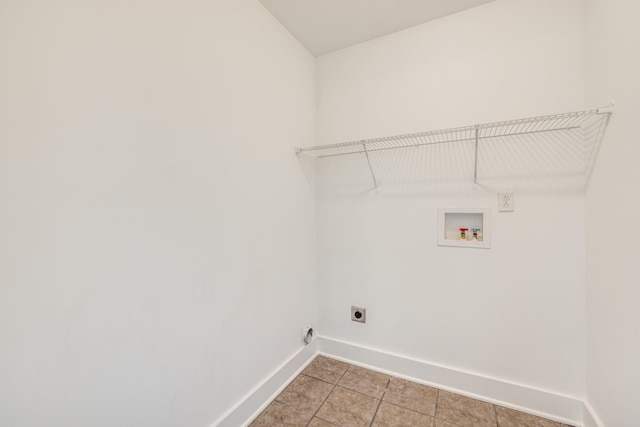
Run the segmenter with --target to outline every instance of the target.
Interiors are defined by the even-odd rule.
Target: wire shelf
[[[470,180],[475,184],[487,182],[498,185],[505,180],[521,178],[533,179],[552,176],[571,175],[579,177],[582,184],[586,186],[601,142],[613,109],[612,104],[602,108],[469,126],[311,147],[297,148],[295,152],[319,159],[343,156],[364,156],[370,176],[376,190],[379,183],[389,183],[394,181],[398,174],[408,175],[410,179],[420,179],[435,180],[452,178]],[[393,171],[401,162],[392,159],[399,150],[406,151],[405,156],[411,170]],[[431,171],[421,173],[415,163],[421,160]]]

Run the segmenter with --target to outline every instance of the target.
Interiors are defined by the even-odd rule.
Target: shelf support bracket
[[[475,149],[474,170],[474,185],[477,185],[477,178],[478,158],[478,153],[479,133],[479,127],[477,124],[475,127]]]
[[[372,177],[376,192],[378,191],[378,187],[376,179],[370,160],[366,145],[367,144],[363,142],[363,146],[365,155],[367,160],[370,172]]]

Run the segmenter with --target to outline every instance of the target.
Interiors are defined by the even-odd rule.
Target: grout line
[[[278,399],[302,374],[300,373],[288,383],[280,393],[276,396],[273,399],[269,404],[269,407],[272,403],[277,402],[293,408],[299,411],[298,409],[290,405],[285,402],[279,401]]]
[[[333,387],[332,388],[325,398],[320,404],[316,410],[313,414],[308,424],[307,425],[311,423],[316,416],[320,409],[325,403],[334,391],[338,384],[346,374],[349,371],[353,365],[349,365],[349,366],[343,373],[341,377],[337,380],[335,384],[332,384]],[[329,384],[331,384],[326,381],[325,381],[318,379],[319,380]],[[323,419],[325,421],[331,423],[329,424],[333,424],[333,423]],[[331,359],[334,360],[336,359]]]
[[[443,390],[433,387],[437,390],[436,403],[436,411],[433,418],[434,418],[434,425],[439,418],[437,417],[438,411],[438,405],[441,391],[445,391],[447,390]],[[455,427],[463,427],[458,424],[453,422],[446,419],[441,419],[441,421],[445,422]]]
[[[331,394],[332,394],[336,387],[336,385],[334,384],[331,390],[323,400],[320,404],[316,410],[313,414],[309,422],[310,424],[316,416],[319,411]],[[330,421],[324,420],[325,421],[329,422]]]
[[[319,381],[333,386],[334,384],[330,382],[319,378],[313,377],[313,376],[301,373],[297,376],[304,376],[313,380]]]
[[[370,426],[372,425],[376,417],[382,402],[390,383],[391,379],[391,377],[389,377],[389,378],[386,385],[382,395],[381,396],[378,402],[376,409],[369,425]]]
[[[305,377],[331,385],[331,389],[327,395],[322,401],[312,415],[307,426],[316,418],[320,419],[334,426],[334,423],[323,418],[317,417],[317,414],[329,398],[338,387],[344,390],[357,393],[357,394],[378,400],[377,406],[370,423],[367,425],[370,427],[376,418],[382,402],[390,386],[392,379],[397,378],[392,375],[385,374],[388,378],[382,394],[379,399],[359,391],[350,389],[339,385],[342,380],[353,368],[357,368],[357,366],[346,362],[342,362],[348,366],[338,380],[334,383],[300,372],[285,388],[283,392],[297,379],[301,377]],[[437,390],[436,399],[434,416],[433,414],[434,423],[439,419],[438,416],[440,400],[440,394],[443,390],[436,387],[428,386]],[[292,408],[300,412],[298,409],[284,402],[278,400],[279,394],[271,401],[267,407],[276,402]],[[490,403],[494,410],[495,422],[494,427],[500,427],[498,420],[497,409],[498,405]],[[481,400],[468,397],[469,399],[482,402]],[[410,409],[399,405],[394,405],[401,408]],[[456,425],[446,420],[441,420]],[[546,420],[548,418],[538,417]],[[414,383],[413,381],[405,380],[409,382]],[[560,424],[564,427],[566,424]],[[333,360],[337,359],[327,358]],[[420,413],[419,411],[412,411]],[[522,411],[513,410],[517,412]]]

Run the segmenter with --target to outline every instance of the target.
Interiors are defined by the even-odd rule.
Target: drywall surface
[[[315,320],[315,200],[291,147],[314,142],[314,60],[257,1],[65,1],[10,0],[0,2],[0,311],[0,426],[210,426],[301,347],[301,326]]]
[[[640,110],[640,57],[637,53],[640,45],[640,30],[637,25],[637,18],[640,14],[640,3],[621,0],[588,0],[586,30],[586,93],[588,102],[599,103],[614,100],[616,105],[594,172],[587,195],[587,400],[605,427],[629,427],[638,425],[637,398],[640,387],[640,371],[638,364],[640,357],[640,312],[637,305],[640,300],[640,250],[632,226],[629,233],[624,231],[627,225],[636,224],[640,215],[640,202],[637,197],[640,174],[638,163],[640,156],[637,133],[638,114]]]
[[[348,141],[461,126],[583,109],[583,6],[580,0],[543,1],[521,0],[497,1],[317,58],[318,88],[318,144]]]
[[[410,184],[386,185],[381,181],[379,194],[373,193],[370,175],[352,173],[351,166],[361,166],[363,159],[332,158],[318,162],[318,259],[320,306],[320,333],[324,336],[453,368],[575,397],[583,394],[584,354],[585,207],[583,193],[556,191],[552,185],[541,191],[515,191],[515,213],[498,213],[496,191],[510,188],[472,189],[471,182],[434,184],[409,188]],[[583,4],[579,1],[517,1],[497,1],[465,12],[317,58],[319,143],[323,144],[575,110],[584,107],[583,54]],[[437,247],[437,208],[441,206],[487,206],[493,208],[491,249]],[[367,324],[350,322],[351,304],[367,307]],[[411,154],[397,154],[398,167],[411,169]],[[393,153],[384,168],[393,168]]]

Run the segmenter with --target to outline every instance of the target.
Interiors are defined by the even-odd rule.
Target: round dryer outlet
[[[351,306],[351,320],[353,321],[362,323],[366,323],[366,308],[354,306]]]

